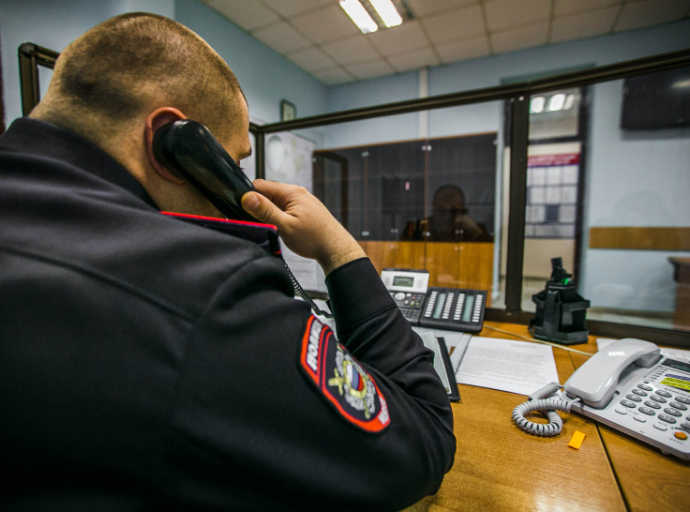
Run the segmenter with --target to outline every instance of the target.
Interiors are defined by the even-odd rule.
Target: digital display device
[[[395,276],[393,279],[393,286],[412,287],[414,284],[414,279],[413,277],[403,276]]]

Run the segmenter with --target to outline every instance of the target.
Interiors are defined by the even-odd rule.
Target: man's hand
[[[250,191],[242,197],[242,207],[259,221],[276,225],[283,240],[290,249],[301,256],[314,259],[320,264],[326,275],[337,268],[353,260],[366,256],[362,248],[319,200],[302,187],[257,179],[253,183],[259,194]]]

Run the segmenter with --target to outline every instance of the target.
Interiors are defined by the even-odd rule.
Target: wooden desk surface
[[[563,431],[556,437],[542,438],[524,433],[512,423],[511,414],[514,407],[525,401],[525,396],[478,387],[460,385],[461,402],[453,405],[457,443],[455,462],[436,495],[428,497],[412,507],[407,511],[538,510],[595,510],[599,511],[690,510],[690,465],[664,455],[642,443],[575,413],[560,413],[564,419]],[[554,347],[554,354],[560,382],[564,383],[576,369],[588,359],[584,356]],[[480,336],[518,339],[490,329],[490,325],[529,337],[526,326],[486,322]],[[579,451],[567,446],[576,429],[587,435]],[[595,338],[590,337],[589,343],[572,347],[587,352],[596,353]],[[543,416],[535,414],[536,422]]]

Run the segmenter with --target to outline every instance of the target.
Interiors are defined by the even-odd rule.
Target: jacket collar
[[[139,198],[149,206],[158,210],[158,208],[144,189],[134,177],[124,167],[105,151],[87,139],[67,129],[45,121],[25,117],[16,119],[0,139],[0,151],[5,151],[25,153],[57,160],[74,166],[124,189]]]

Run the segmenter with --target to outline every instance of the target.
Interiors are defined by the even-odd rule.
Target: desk
[[[526,399],[522,396],[484,388],[460,385],[461,402],[453,405],[457,449],[454,466],[446,476],[439,492],[410,507],[407,511],[541,510],[647,511],[690,510],[690,465],[662,454],[657,450],[579,415],[562,413],[564,427],[561,435],[550,438],[541,438],[524,433],[511,422],[512,409]],[[564,383],[576,369],[587,360],[585,356],[554,348],[554,354],[560,382]],[[529,337],[526,326],[486,322],[480,336],[517,339],[487,328],[493,326]],[[569,449],[567,445],[576,429],[588,435],[579,450]],[[596,352],[595,337],[590,337],[588,344],[574,345],[576,349],[592,353]]]

